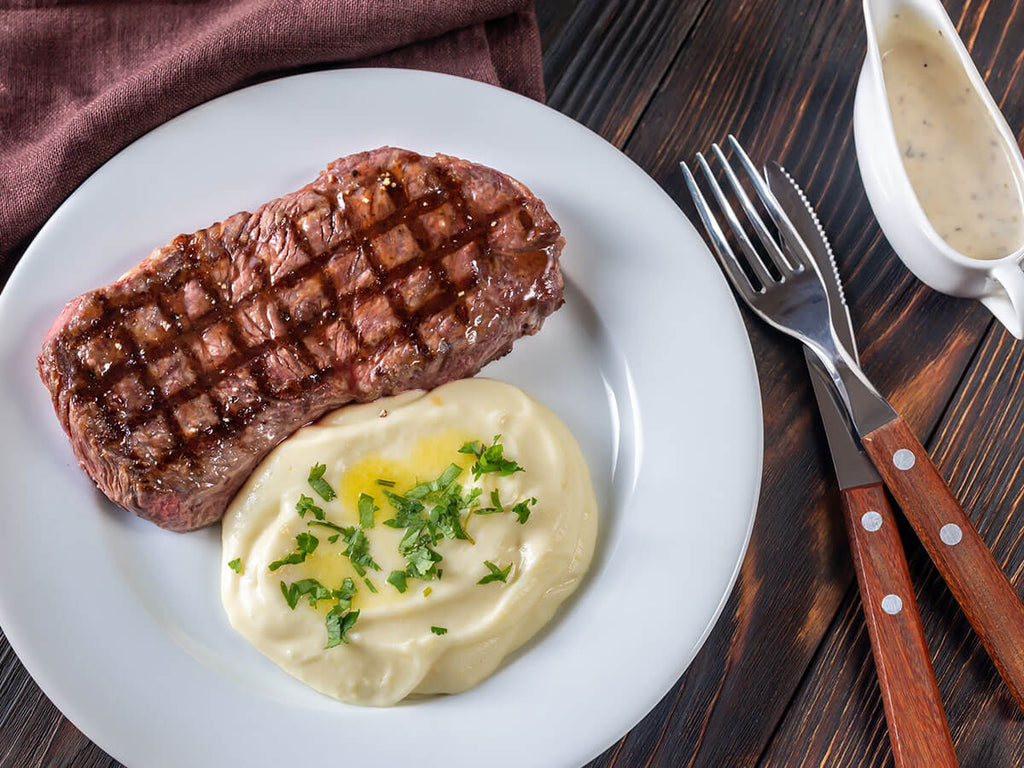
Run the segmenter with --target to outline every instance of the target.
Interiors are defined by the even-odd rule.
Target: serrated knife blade
[[[771,191],[797,231],[821,274],[828,293],[830,312],[838,337],[854,360],[859,361],[857,347],[851,320],[837,271],[831,247],[814,211],[799,186],[781,165],[773,162],[765,165],[765,176]],[[805,349],[805,358],[811,373],[812,384],[827,437],[840,490],[881,482],[881,477],[862,450],[856,438],[846,410],[839,400],[821,363],[814,355]]]

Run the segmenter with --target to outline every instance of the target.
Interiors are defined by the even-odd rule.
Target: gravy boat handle
[[[1018,339],[1024,338],[1024,263],[1009,263],[997,266],[991,272],[993,279],[1001,285],[1006,294],[983,297],[981,301],[1006,328]]]

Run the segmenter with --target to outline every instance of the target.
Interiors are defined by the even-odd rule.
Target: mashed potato
[[[536,634],[577,586],[592,559],[597,527],[596,504],[586,464],[572,434],[553,414],[516,387],[492,380],[469,378],[426,393],[413,392],[367,404],[346,407],[299,431],[266,458],[231,504],[223,522],[223,554],[222,601],[232,626],[285,671],[321,692],[351,704],[386,706],[413,694],[456,693],[472,687],[494,672],[505,656]],[[465,538],[425,527],[431,561],[409,554],[410,528],[386,493],[404,495],[417,485],[439,478],[459,500],[456,531],[463,526]],[[505,458],[523,469],[506,475],[493,471],[473,476],[479,456],[458,450],[468,445],[479,454],[498,434]],[[325,500],[310,483],[311,468],[324,464],[322,477],[336,497]],[[424,497],[424,521],[442,490]],[[301,517],[296,506],[304,496],[306,511]],[[344,640],[338,641],[338,628],[345,623]],[[333,609],[334,640],[328,640]]]

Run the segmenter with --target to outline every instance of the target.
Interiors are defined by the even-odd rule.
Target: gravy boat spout
[[[1015,337],[1024,339],[1024,240],[1015,237],[1017,228],[1024,232],[1024,159],[1014,136],[939,0],[863,0],[868,46],[857,89],[854,111],[854,134],[858,163],[868,199],[885,236],[901,260],[921,280],[938,292],[980,300]],[[991,165],[1007,178],[1006,196],[998,202],[1014,211],[1013,217],[992,220],[1012,223],[1006,249],[986,256],[967,255],[943,238],[914,187],[905,158],[915,157],[915,146],[899,137],[882,62],[894,24],[920,24],[922,38],[943,66],[959,67],[948,81],[949,89],[960,88],[962,110],[971,109],[990,137],[984,145],[991,156]],[[966,189],[967,185],[983,183],[980,166],[976,174],[973,164],[969,170],[950,173],[931,188]],[[988,211],[981,208],[969,223],[978,227]],[[956,166],[936,157],[934,167],[943,170]],[[936,124],[922,119],[924,127]],[[990,229],[997,224],[985,222]]]

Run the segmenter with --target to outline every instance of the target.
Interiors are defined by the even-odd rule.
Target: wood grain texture
[[[619,147],[624,144],[701,12],[710,0],[612,0],[582,0],[572,16],[544,51],[544,73],[549,105],[579,121]]]
[[[1019,537],[1024,526],[1024,479],[1021,472],[1024,393],[1023,346],[994,323],[932,442],[926,442],[934,460],[1012,580],[1019,583],[1024,558]],[[1024,764],[1024,723],[974,633],[912,533],[903,537],[943,701],[961,764],[967,768],[1014,768]],[[857,624],[858,598],[852,590],[762,762],[772,766],[889,766],[893,761],[878,712],[881,705],[877,692],[869,686],[853,701],[851,692],[869,673],[863,662],[869,651],[865,634]],[[1024,137],[1024,74],[1019,42],[1024,34],[1024,2],[944,2],[989,86],[1019,138]]]
[[[575,11],[581,4],[579,0],[561,0],[557,2],[543,2],[535,4],[535,10],[538,22],[542,50],[547,54],[551,48],[551,44],[562,36],[564,28],[573,16]],[[546,87],[546,91],[550,92],[550,87]]]
[[[860,341],[865,370],[922,434],[933,429],[989,325],[985,309],[930,292],[905,271],[881,238],[863,193],[855,163],[851,126],[854,87],[865,44],[859,1],[761,0],[757,2],[712,3],[705,9],[626,146],[626,153],[652,174],[693,217],[677,164],[734,131],[756,161],[780,159],[807,191],[834,243]],[[670,693],[667,722],[662,711],[646,720],[595,765],[740,766],[756,764],[783,716],[853,579],[834,481],[799,348],[745,314],[757,360],[765,413],[765,471],[757,523],[736,588],[711,636],[686,675]]]
[[[897,418],[863,436],[863,444],[899,505],[988,652],[1008,689],[1024,711],[1024,604],[1007,577],[912,431],[901,417]]]
[[[1024,573],[1024,439],[1024,345],[994,325],[929,447],[934,460],[1006,572],[1016,582]],[[961,765],[965,768],[1016,768],[1024,763],[1024,721],[976,635],[916,538],[909,532],[903,537],[940,691]],[[868,688],[861,691],[862,702],[850,702],[851,691],[860,678],[869,676],[863,659],[868,652],[866,637],[855,620],[859,607],[856,593],[848,594],[837,621],[791,707],[762,763],[767,766],[828,766],[876,768],[893,764],[882,724],[874,714],[881,706],[877,692]]]
[[[881,694],[896,768],[950,768],[958,765],[938,690],[906,560],[895,519],[882,484],[846,489],[842,493],[844,516]]]
[[[0,765],[13,768],[45,768],[71,766],[78,768],[118,768],[120,764],[91,742],[67,720],[45,696],[17,660],[6,638],[0,635]]]

